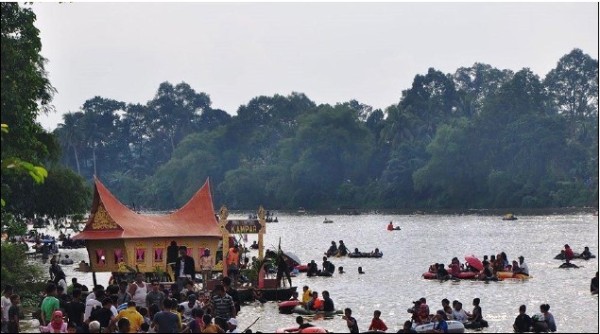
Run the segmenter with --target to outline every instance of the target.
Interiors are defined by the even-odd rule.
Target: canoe
[[[460,321],[452,320],[448,320],[447,322],[446,320],[448,327],[448,333],[464,333],[465,329],[465,326]],[[413,327],[412,329],[416,331],[418,333],[427,333],[432,331],[434,327],[435,323],[433,322],[429,322],[431,323],[426,323],[421,325],[417,325],[413,322]]]
[[[333,220],[326,219],[322,222],[325,223],[333,223]]]
[[[332,312],[314,311],[308,310],[303,307],[301,305],[295,306],[292,311],[292,313],[303,315],[310,315],[321,314],[327,317],[330,317],[339,314],[343,314],[343,310],[336,310]]]
[[[381,253],[375,254],[369,253],[365,253],[359,252],[361,253],[348,253],[347,256],[351,258],[380,258],[384,255]]]

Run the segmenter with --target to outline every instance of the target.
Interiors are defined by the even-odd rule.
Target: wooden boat
[[[325,223],[333,223],[333,220],[332,220],[325,218],[326,219],[322,222]]]
[[[513,220],[517,220],[519,218],[515,217],[512,213],[508,213],[503,216],[502,220],[509,221]]]

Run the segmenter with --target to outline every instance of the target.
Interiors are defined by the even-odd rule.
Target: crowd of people
[[[122,281],[118,284],[105,287],[99,284],[90,291],[74,279],[72,292],[68,292],[61,286],[49,281],[46,286],[39,313],[40,327],[41,332],[65,333],[69,331],[79,333],[97,332],[140,333],[152,332],[161,333],[237,333],[237,316],[240,304],[237,291],[231,287],[231,278],[223,277],[221,281],[211,292],[201,290],[192,285],[187,285],[180,290],[169,289],[155,280],[147,283],[143,274],[139,272],[134,282]],[[13,293],[12,287],[6,286],[2,301],[3,322],[3,332],[19,332],[19,296]]]
[[[510,272],[514,275],[521,274],[519,275],[529,276],[529,269],[524,257],[522,255],[518,257],[518,261],[514,260],[510,263],[505,252],[502,252],[498,254],[489,256],[485,254],[481,263],[484,267],[481,269],[477,268],[468,263],[461,263],[457,257],[452,258],[450,263],[447,268],[443,263],[438,263],[432,264],[429,268],[429,273],[435,273],[437,279],[443,280],[457,278],[461,278],[461,273],[470,272],[477,273],[477,278],[488,281],[491,280],[497,280],[497,274],[500,272]]]

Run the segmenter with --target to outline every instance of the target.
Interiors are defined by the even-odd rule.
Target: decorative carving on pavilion
[[[93,230],[119,229],[120,228],[110,216],[105,208],[103,204],[99,204],[96,213],[94,214],[93,221],[91,226]]]

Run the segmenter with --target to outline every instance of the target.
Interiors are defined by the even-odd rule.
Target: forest
[[[197,191],[206,178],[210,178],[215,203],[238,209],[252,209],[261,204],[272,209],[393,208],[530,208],[596,205],[598,198],[598,62],[577,48],[557,61],[557,66],[542,79],[526,68],[515,72],[479,63],[445,74],[433,68],[415,76],[411,87],[403,91],[398,103],[380,111],[356,101],[317,105],[302,93],[294,92],[287,96],[260,96],[239,107],[235,116],[211,107],[209,93],[198,92],[184,82],[174,85],[168,82],[161,83],[154,98],[146,103],[129,104],[98,96],[86,100],[79,111],[65,114],[63,122],[54,133],[60,143],[62,163],[89,181],[94,174],[126,204],[140,208],[168,210],[181,206]]]
[[[333,104],[317,104],[300,91],[288,95],[258,96],[238,108],[235,114],[212,108],[209,93],[196,90],[186,83],[162,82],[150,101],[131,104],[100,96],[91,97],[76,111],[68,112],[53,133],[45,133],[41,127],[27,137],[30,143],[44,142],[42,153],[30,153],[26,158],[48,165],[49,177],[41,187],[19,173],[3,173],[2,186],[10,198],[3,210],[26,215],[57,209],[54,204],[43,203],[53,198],[76,195],[76,207],[85,207],[90,201],[93,176],[97,177],[126,205],[141,210],[170,210],[183,206],[209,177],[216,208],[223,204],[232,209],[255,209],[260,205],[273,210],[297,209],[328,210],[340,208],[373,209],[423,209],[596,207],[598,202],[598,61],[576,48],[557,60],[556,67],[541,78],[526,67],[515,72],[479,62],[446,74],[431,67],[426,73],[416,74],[411,87],[402,90],[397,103],[380,110],[355,100]],[[2,123],[19,124],[19,112],[5,112],[4,80]],[[17,135],[17,131],[3,135],[3,147],[19,151],[19,140],[4,140]],[[73,206],[61,209],[65,212],[75,211]]]

